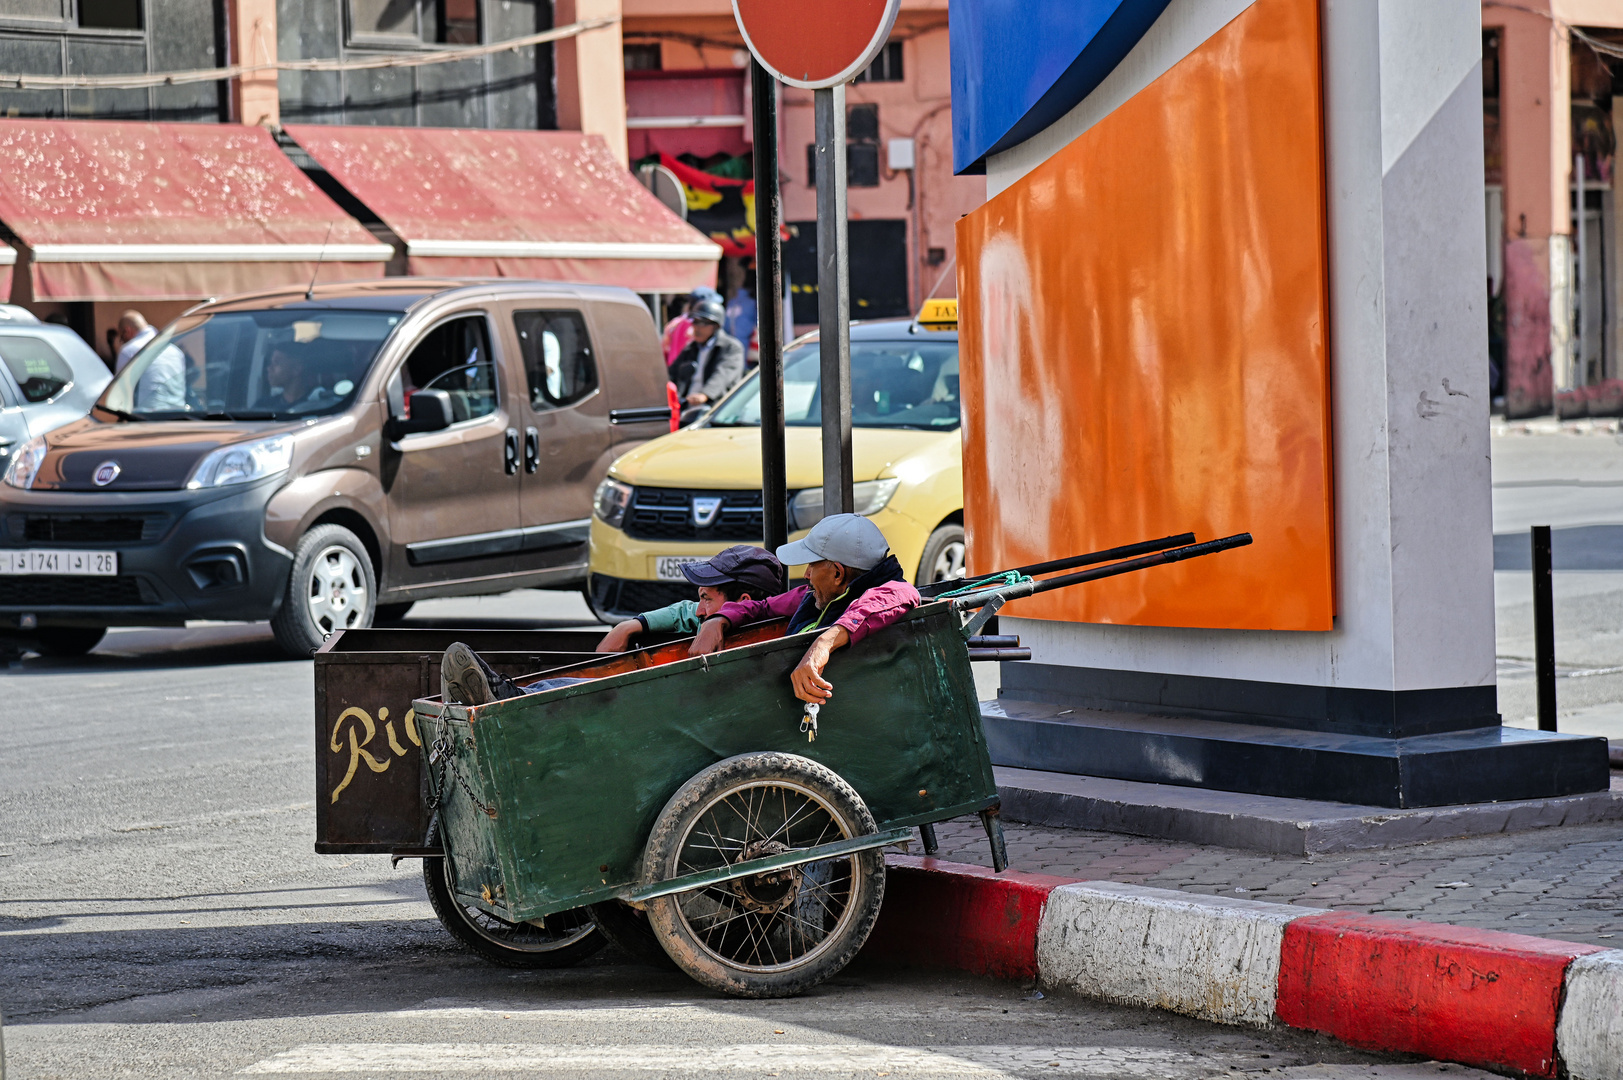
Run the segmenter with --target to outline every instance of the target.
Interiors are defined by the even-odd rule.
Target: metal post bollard
[[[1557,730],[1557,710],[1553,612],[1553,585],[1551,555],[1551,528],[1547,526],[1532,526],[1531,532],[1535,650],[1535,666],[1539,730],[1553,732]]]

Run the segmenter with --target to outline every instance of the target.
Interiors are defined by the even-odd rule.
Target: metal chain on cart
[[[443,735],[430,746],[429,763],[431,772],[436,763],[440,765],[439,776],[434,778],[433,789],[428,801],[428,806],[436,815],[442,802],[447,772],[453,776],[475,807],[492,819],[498,815],[496,809],[485,804],[479,799],[455,762],[453,752],[455,748],[453,739],[448,735]]]

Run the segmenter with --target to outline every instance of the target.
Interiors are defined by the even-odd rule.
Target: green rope
[[[939,594],[934,598],[939,599],[957,596],[982,590],[987,588],[1017,584],[1034,580],[1028,575],[1022,574],[1016,571],[1007,571],[1000,574],[982,579],[972,584],[950,591]]]

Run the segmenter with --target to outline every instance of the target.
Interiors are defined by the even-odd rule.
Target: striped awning
[[[600,137],[561,132],[294,125],[284,131],[405,244],[409,273],[422,275],[519,277],[621,285],[645,292],[676,292],[714,283],[721,249],[666,208],[616,160]]]
[[[21,247],[30,300],[48,301],[198,299],[309,282],[381,277],[393,252],[335,204],[286,157],[266,130],[239,125],[175,124],[73,121],[0,120],[0,219]]]

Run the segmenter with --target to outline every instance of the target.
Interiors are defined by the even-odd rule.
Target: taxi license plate
[[[0,576],[15,575],[114,576],[118,574],[118,556],[117,552],[58,550],[0,550]]]
[[[661,581],[676,582],[687,582],[682,573],[680,568],[685,565],[707,561],[707,556],[663,556],[656,559],[656,578]]]

